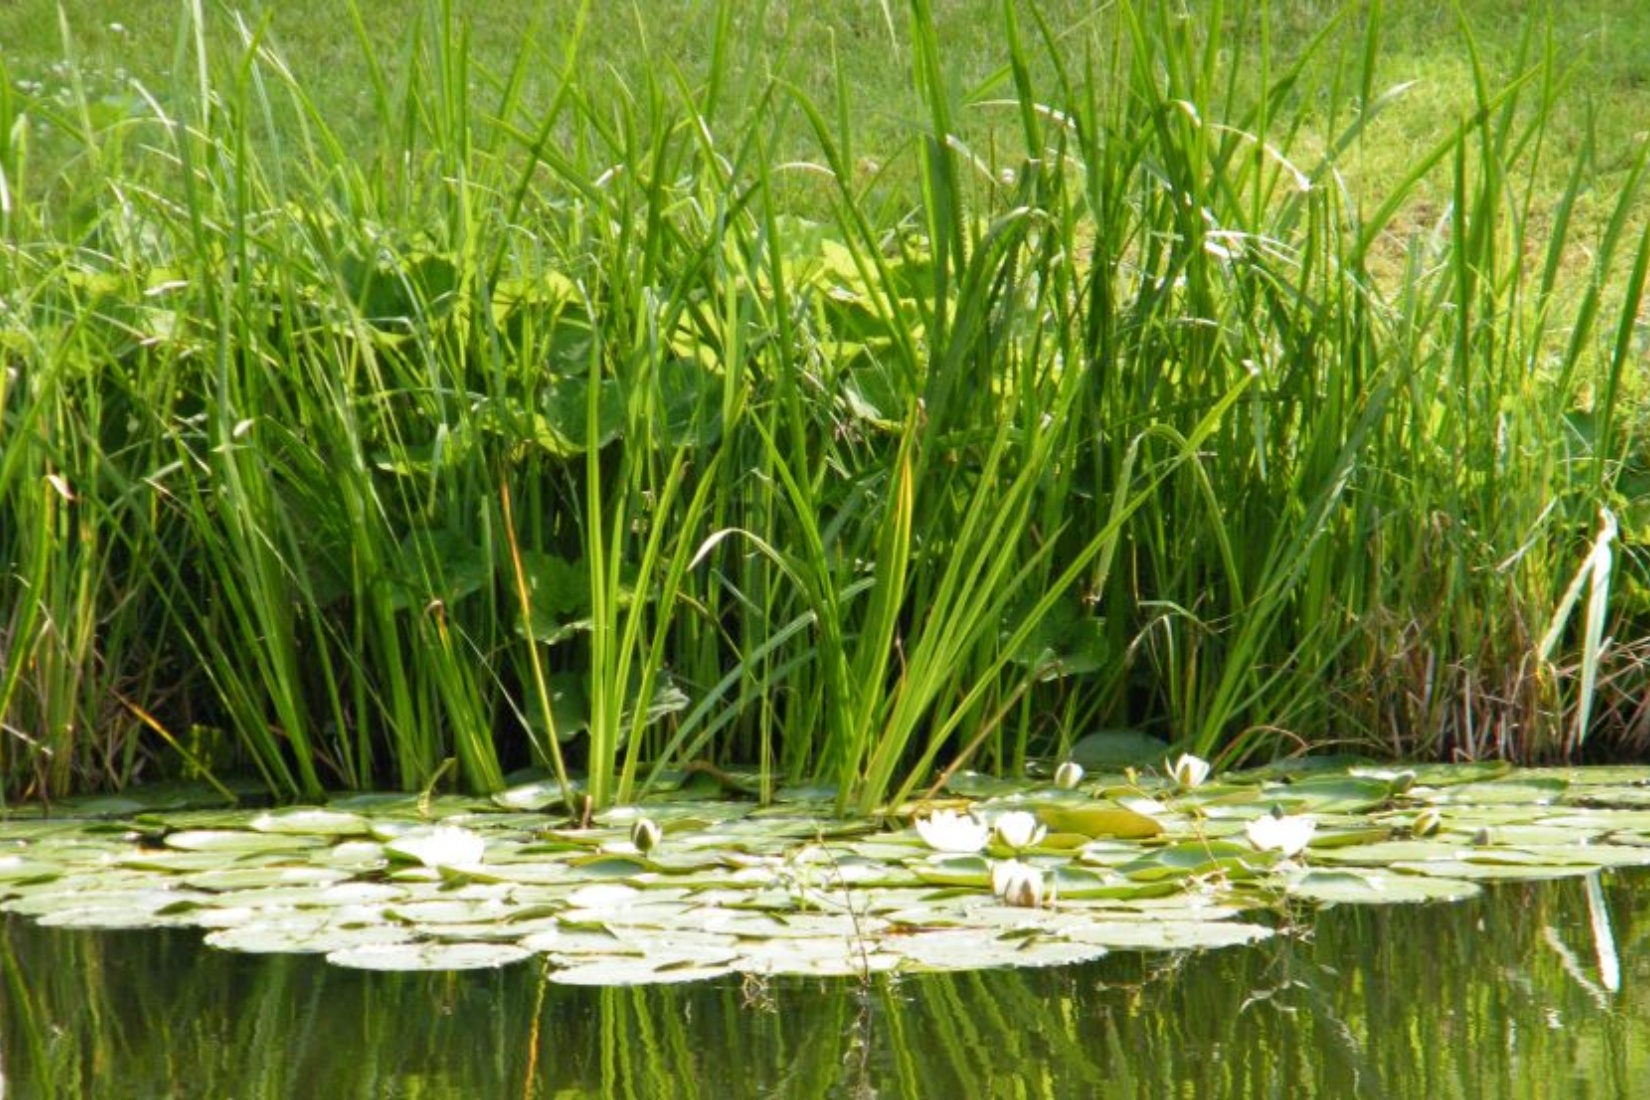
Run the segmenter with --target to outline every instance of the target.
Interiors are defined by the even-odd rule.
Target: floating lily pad
[[[1071,942],[1094,944],[1112,949],[1159,950],[1208,949],[1251,944],[1272,936],[1273,930],[1263,925],[1223,920],[1158,920],[1145,921],[1098,920],[1067,929],[1064,934]]]
[[[187,829],[168,834],[163,841],[170,848],[191,852],[246,853],[300,852],[320,847],[324,843],[319,837],[263,833],[250,830],[208,829]]]
[[[1158,836],[1164,833],[1165,827],[1158,818],[1118,805],[1097,803],[1086,805],[1041,805],[1036,810],[1037,817],[1053,832],[1077,834],[1087,838],[1112,837],[1123,839],[1142,839]]]
[[[1153,776],[1090,780],[1086,790],[1057,790],[1043,781],[984,779],[962,784],[975,794],[908,808],[891,826],[870,819],[842,820],[812,795],[761,807],[672,796],[672,801],[609,809],[591,827],[547,829],[542,814],[473,798],[357,797],[327,806],[252,813],[146,810],[134,819],[0,823],[0,908],[75,927],[179,925],[202,928],[216,948],[329,954],[345,965],[392,969],[491,966],[539,953],[566,983],[628,984],[703,979],[727,973],[857,975],[888,969],[955,969],[989,965],[1048,965],[1090,958],[1110,948],[1177,950],[1247,943],[1271,933],[1266,923],[1239,915],[1285,897],[1319,904],[1423,902],[1472,896],[1482,881],[1584,874],[1600,868],[1650,864],[1650,811],[1639,797],[1650,789],[1630,775],[1595,784],[1570,771],[1379,769],[1340,761],[1236,773],[1185,791]],[[908,825],[911,814],[943,806],[992,822],[1011,810],[1031,810],[1048,830],[1030,850],[1011,852],[996,839],[981,854],[933,852]],[[1312,844],[1289,859],[1255,850],[1247,835],[1260,815],[1277,810],[1310,821]],[[991,892],[1009,856],[1031,865],[1045,889],[1038,906],[1010,906]],[[630,841],[631,828],[644,816],[661,826],[664,838],[644,855]]]
[[[670,953],[637,957],[599,958],[571,966],[554,969],[549,972],[550,980],[558,984],[580,986],[631,986],[684,983],[721,977],[734,972],[728,964],[737,958],[737,952],[728,951],[704,957]]]
[[[259,814],[248,823],[249,828],[258,832],[334,837],[366,835],[370,829],[367,820],[359,814],[332,809],[304,807],[281,810]]]
[[[249,923],[222,928],[208,933],[204,942],[215,948],[253,954],[328,954],[338,951],[407,943],[411,937],[409,930],[393,925],[367,923],[345,924],[317,915],[308,919],[293,917],[281,920]]]
[[[495,968],[512,964],[531,957],[531,952],[519,945],[506,943],[458,943],[423,942],[371,944],[334,950],[327,954],[328,963],[348,968],[383,971],[421,971]]]
[[[902,937],[891,947],[902,960],[901,969],[948,971],[1001,967],[1041,967],[1082,963],[1107,954],[1106,945],[1080,942],[1057,936],[1006,936],[994,929],[959,929],[916,933]]]
[[[1126,767],[1146,767],[1158,763],[1169,755],[1170,745],[1161,739],[1137,730],[1119,729],[1098,731],[1077,740],[1067,756],[1088,771],[1119,771]]]
[[[1291,897],[1323,903],[1387,904],[1461,900],[1478,895],[1480,888],[1476,883],[1459,879],[1389,872],[1309,871],[1287,882],[1286,889]]]

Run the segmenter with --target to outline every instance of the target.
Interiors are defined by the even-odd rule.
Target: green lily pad
[[[325,954],[335,951],[408,943],[412,935],[406,928],[382,923],[341,924],[322,914],[308,916],[286,916],[281,919],[252,922],[221,928],[207,934],[203,942],[217,949],[254,954]]]
[[[990,888],[991,862],[983,856],[953,856],[942,858],[933,858],[912,864],[911,869],[921,881],[936,884]]]
[[[1058,834],[1076,834],[1087,838],[1110,837],[1125,839],[1142,839],[1160,836],[1165,830],[1163,823],[1155,817],[1117,805],[1101,803],[1082,805],[1039,805],[1035,815],[1052,832]]]
[[[1269,784],[1264,788],[1260,801],[1281,807],[1289,812],[1307,812],[1315,814],[1338,813],[1362,813],[1385,805],[1394,794],[1394,782],[1390,779],[1349,776],[1329,776],[1316,775],[1288,784]]]
[[[202,890],[222,891],[291,886],[323,886],[346,881],[351,877],[349,872],[337,869],[307,865],[266,864],[252,867],[233,867],[195,872],[182,877],[183,884]]]
[[[1186,878],[1220,873],[1241,878],[1254,877],[1257,867],[1272,862],[1247,846],[1225,841],[1210,840],[1185,842],[1151,851],[1119,867],[1118,872],[1132,879],[1149,881]]]
[[[359,814],[325,808],[301,807],[259,814],[247,824],[254,831],[269,833],[334,837],[366,835],[369,831],[368,821]]]
[[[1088,771],[1119,771],[1126,767],[1147,767],[1158,763],[1170,754],[1170,745],[1161,739],[1137,730],[1117,729],[1097,731],[1078,740],[1071,748],[1068,757]]]
[[[1179,950],[1208,949],[1251,944],[1273,936],[1273,930],[1263,925],[1225,920],[1203,920],[1157,919],[1153,920],[1096,920],[1065,930],[1064,937],[1075,943],[1089,943],[1115,950]]]
[[[331,951],[326,956],[328,963],[348,968],[387,971],[417,971],[498,968],[528,959],[532,953],[519,945],[506,943],[465,943],[415,942],[370,944]]]
[[[734,973],[730,963],[738,957],[738,952],[730,950],[705,956],[668,953],[636,957],[597,958],[571,966],[554,969],[549,972],[549,979],[556,984],[578,986],[633,986],[682,983],[712,979]]]
[[[251,853],[302,852],[321,847],[323,841],[316,837],[300,835],[285,835],[244,830],[210,829],[188,829],[168,834],[163,841],[170,848],[184,851],[244,854]]]
[[[1423,875],[1373,871],[1365,872],[1312,870],[1286,882],[1286,890],[1290,897],[1326,904],[1387,904],[1463,900],[1477,895],[1481,889],[1476,883],[1464,880]]]
[[[1040,967],[1066,965],[1090,961],[1107,954],[1106,945],[1073,941],[1062,936],[1005,936],[999,930],[970,928],[921,932],[902,937],[891,948],[901,961],[901,970],[951,971],[998,967]]]
[[[1428,792],[1411,791],[1413,795],[1435,805],[1465,805],[1478,807],[1502,804],[1527,804],[1546,805],[1556,802],[1566,791],[1569,785],[1563,780],[1555,778],[1531,779],[1520,777],[1510,777],[1488,782],[1479,782],[1455,785]]]

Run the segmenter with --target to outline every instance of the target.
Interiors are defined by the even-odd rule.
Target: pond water
[[[1495,884],[1468,902],[1300,909],[1301,926],[1251,946],[1185,953],[1118,951],[1083,966],[842,979],[724,979],[677,986],[578,988],[549,983],[536,960],[490,971],[386,973],[333,968],[315,956],[234,954],[205,947],[197,930],[93,932],[42,927],[16,916],[3,917],[0,995],[0,1096],[237,1097],[711,1097],[752,1096],[851,1097],[1625,1097],[1640,1095],[1650,1072],[1650,873],[1603,873],[1601,911],[1584,878]],[[1620,958],[1619,979],[1610,974],[1610,944]]]

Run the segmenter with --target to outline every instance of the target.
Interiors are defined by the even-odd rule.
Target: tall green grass
[[[908,148],[864,151],[849,80],[831,103],[738,68],[734,4],[716,6],[699,72],[666,62],[628,83],[588,63],[579,27],[552,42],[530,34],[501,71],[477,67],[463,18],[431,4],[393,55],[354,19],[370,78],[371,141],[345,140],[257,25],[194,2],[181,6],[171,85],[145,89],[117,120],[83,91],[67,103],[0,95],[5,369],[0,385],[0,767],[8,792],[43,796],[160,776],[257,774],[282,796],[367,786],[500,788],[516,768],[542,768],[571,810],[635,798],[695,765],[834,787],[841,808],[871,813],[961,766],[1018,771],[1100,727],[1142,727],[1208,757],[1347,745],[1401,755],[1546,757],[1643,743],[1644,604],[1640,306],[1649,256],[1639,147],[1627,166],[1583,140],[1556,195],[1541,189],[1566,76],[1557,47],[1532,24],[1510,83],[1479,73],[1473,110],[1445,120],[1411,173],[1385,194],[1358,194],[1342,171],[1400,93],[1383,84],[1381,7],[1349,8],[1284,56],[1267,2],[1215,4],[1195,19],[1128,2],[1071,33],[1021,3],[1002,6],[1001,68],[979,87],[957,86],[926,2],[911,0],[901,34],[919,103]],[[1416,220],[1418,194],[1447,184],[1452,202],[1432,221]],[[781,160],[800,122],[814,153]],[[36,141],[64,159],[36,173]],[[732,83],[761,93],[730,106]]]

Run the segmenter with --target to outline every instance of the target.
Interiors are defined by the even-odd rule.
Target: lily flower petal
[[[984,848],[989,837],[989,829],[970,813],[961,813],[951,810],[939,810],[924,818],[920,818],[915,822],[918,833],[929,847],[937,851],[951,853],[976,853]]]
[[[1005,860],[993,864],[992,875],[993,893],[1006,904],[1019,907],[1037,908],[1042,906],[1044,895],[1044,877],[1038,869],[1018,860]]]
[[[1315,831],[1316,822],[1313,818],[1303,815],[1281,816],[1266,814],[1249,822],[1246,828],[1246,835],[1252,845],[1259,851],[1277,850],[1287,857],[1295,856],[1308,845]]]
[[[997,840],[1008,848],[1018,851],[1036,845],[1046,834],[1046,828],[1040,824],[1034,814],[1026,811],[1011,811],[998,816],[994,824],[994,830]]]
[[[1193,789],[1203,784],[1210,774],[1211,766],[1209,762],[1191,754],[1184,753],[1171,764],[1170,775],[1177,787],[1184,790]]]

